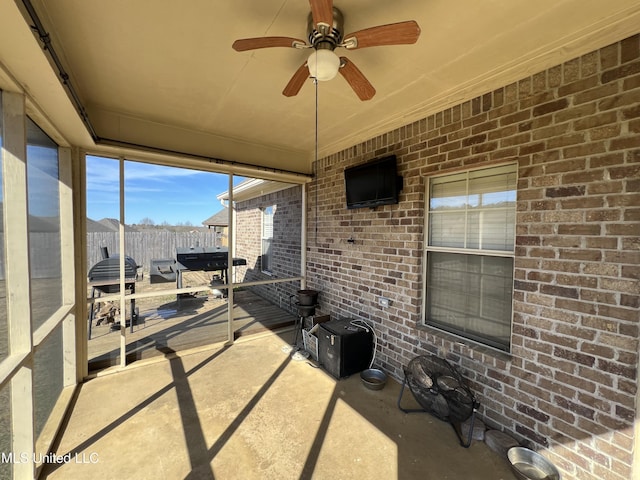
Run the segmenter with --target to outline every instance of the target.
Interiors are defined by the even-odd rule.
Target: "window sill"
[[[441,350],[440,354],[445,353],[451,353],[475,360],[479,360],[484,364],[490,363],[495,365],[498,362],[507,364],[511,362],[513,358],[513,354],[481,343],[467,338],[456,335],[433,326],[420,323],[417,328],[443,340],[445,344],[438,349]]]

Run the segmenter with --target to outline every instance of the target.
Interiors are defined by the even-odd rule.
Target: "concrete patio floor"
[[[469,449],[462,448],[451,426],[427,414],[404,414],[395,406],[401,385],[391,379],[381,391],[370,391],[363,386],[358,375],[337,381],[309,361],[292,360],[283,350],[294,338],[290,331],[279,335],[272,333],[241,340],[230,347],[220,345],[199,351],[140,362],[120,373],[99,376],[81,384],[69,417],[53,450],[58,455],[70,454],[71,462],[46,465],[40,477],[53,480],[90,478],[183,479],[428,479],[511,480],[515,478],[506,460],[489,449],[485,443],[474,441]]]

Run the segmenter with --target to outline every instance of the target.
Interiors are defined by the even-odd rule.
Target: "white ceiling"
[[[314,156],[315,94],[311,79],[296,97],[286,98],[280,92],[308,55],[308,50],[273,48],[238,53],[230,47],[235,39],[260,36],[286,36],[305,38],[309,5],[307,0],[32,0],[75,87],[99,138],[298,172],[310,172]],[[640,1],[631,0],[335,0],[335,5],[344,13],[346,33],[375,25],[415,19],[423,30],[416,45],[385,46],[338,52],[354,62],[378,91],[375,97],[366,103],[359,100],[341,76],[319,84],[319,155],[327,155],[402,125],[613,42],[640,31]],[[27,70],[9,49],[0,47],[0,61],[18,82]],[[44,109],[48,108],[51,93],[34,94]],[[62,126],[57,126],[66,137],[79,139]],[[46,114],[55,122],[55,110]],[[76,120],[68,128],[78,129]]]

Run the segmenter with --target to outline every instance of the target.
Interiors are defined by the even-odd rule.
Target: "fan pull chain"
[[[314,85],[315,91],[315,150],[314,154],[315,172],[316,172],[315,179],[315,206],[316,210],[315,229],[315,237],[317,243],[318,229],[318,191],[319,189],[318,178],[317,178],[319,170],[318,159],[318,81],[316,77],[312,77]]]
[[[318,81],[316,77],[312,77],[315,88],[315,157],[314,159],[317,165],[318,157]]]

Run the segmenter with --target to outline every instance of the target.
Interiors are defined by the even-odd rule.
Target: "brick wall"
[[[236,281],[256,281],[300,276],[301,228],[300,224],[302,201],[300,185],[237,204],[236,213],[237,236],[236,241],[236,256],[247,259],[247,267]],[[297,281],[255,286],[250,288],[256,293],[287,310],[296,313],[295,298],[290,301],[290,296],[295,295],[301,286]],[[271,275],[262,272],[261,255],[262,211],[265,207],[274,206]]]
[[[336,317],[358,317],[373,323],[380,338],[376,363],[400,379],[403,365],[416,355],[429,352],[445,355],[464,370],[481,402],[481,417],[489,426],[506,431],[534,449],[543,449],[563,472],[563,479],[632,479],[635,404],[638,386],[640,238],[640,36],[636,36],[537,74],[320,160],[315,167],[317,175],[308,192],[308,287],[321,291],[321,308]],[[512,351],[507,355],[469,343],[421,325],[424,204],[425,179],[431,173],[502,162],[517,161],[519,168]],[[343,175],[344,168],[390,153],[396,154],[405,185],[398,205],[358,210],[346,210]],[[392,299],[389,309],[378,306],[379,295]]]

